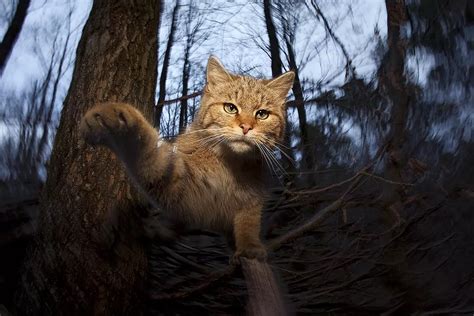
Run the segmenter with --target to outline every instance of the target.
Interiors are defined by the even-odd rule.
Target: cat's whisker
[[[206,137],[193,140],[188,142],[188,144],[193,144],[198,143],[205,144],[208,140],[212,140],[212,139],[221,137],[221,135],[213,135],[215,134],[207,136]]]
[[[256,140],[256,144],[260,143],[259,144],[258,147],[261,152],[267,159],[272,166],[272,171],[278,174],[279,170],[282,174],[286,174],[286,171],[278,161],[274,155],[271,151],[263,142]]]
[[[201,138],[196,139],[195,142],[204,142],[208,140],[221,137],[221,135],[217,135],[213,134],[214,135],[211,135]]]
[[[279,147],[280,147],[280,146],[290,150],[291,149],[293,149],[289,146],[286,146],[286,145],[271,138],[265,135],[262,134],[258,136],[261,137],[265,140],[271,142],[275,144]]]
[[[265,162],[269,168],[271,172],[277,172],[274,169],[273,165],[270,163],[266,153],[263,150],[257,141],[255,141],[255,144],[259,150]]]
[[[202,146],[206,146],[210,144],[212,145],[210,146],[213,147],[212,144],[219,141],[224,137],[221,135],[212,135],[212,137],[209,137],[202,141],[200,141],[200,143]]]
[[[273,161],[274,165],[275,165],[277,170],[282,174],[285,175],[286,173],[285,169],[282,166],[273,155],[269,152],[268,151],[268,156],[269,156],[271,161]]]
[[[261,143],[262,147],[267,153],[270,158],[278,168],[283,174],[286,174],[286,172],[284,168],[283,167],[275,156],[271,149],[265,144],[263,143]]]
[[[224,137],[223,135],[212,135],[212,137],[208,137],[205,141],[202,142],[202,145],[208,145],[212,146],[217,142],[221,141]]]
[[[222,131],[226,129],[226,127],[221,127],[223,128],[214,128],[200,129],[188,131],[186,131],[182,133],[174,135],[170,135],[166,136],[165,135],[161,135],[159,136],[165,139],[172,138],[177,138],[182,135],[185,134],[187,135],[192,134],[204,132],[206,133],[213,132],[217,132]]]
[[[224,127],[220,128],[206,128],[193,130],[184,132],[185,135],[201,132],[207,132],[211,131],[212,132],[225,130],[226,128],[227,127]]]
[[[295,164],[295,160],[285,152],[286,151],[282,149],[277,146],[273,146],[273,147],[286,157],[293,165]]]
[[[228,140],[227,139],[226,137],[222,137],[221,139],[217,141],[214,145],[211,145],[212,148],[214,148],[221,144],[222,143]]]
[[[225,142],[229,140],[228,136],[224,134],[220,134],[222,135],[215,135],[216,137],[211,140],[207,141],[205,145],[210,144],[209,147],[210,148],[214,148],[221,144],[221,143]]]
[[[288,158],[293,165],[295,164],[295,160],[290,156],[286,153],[286,150],[291,150],[292,148],[285,145],[269,138],[263,135],[261,135],[264,139],[268,141],[268,143],[267,145],[272,147],[279,151],[282,154],[287,158]],[[285,148],[280,148],[283,147]]]
[[[286,171],[284,169],[272,155],[271,153],[267,151],[267,156],[268,154],[269,159],[275,166],[275,173],[278,175],[285,175],[286,173]]]
[[[221,128],[201,129],[188,132],[185,133],[188,134],[200,132],[214,132],[219,131],[222,133],[217,135],[213,133],[213,134],[205,136],[206,137],[195,139],[196,140],[187,141],[189,142],[187,143],[192,145],[197,143],[203,146],[207,145],[210,143],[212,144],[211,147],[216,147],[213,145],[213,141],[221,138],[226,136],[225,133],[228,129],[229,128],[225,127]],[[231,134],[233,133],[228,133]]]
[[[290,148],[274,140],[269,139],[269,138],[264,135],[259,135],[263,138],[268,141],[267,147],[270,146],[275,149],[277,150],[287,158],[293,164],[295,164],[295,160],[285,152],[286,151],[278,146],[282,146],[288,149],[290,149]]]

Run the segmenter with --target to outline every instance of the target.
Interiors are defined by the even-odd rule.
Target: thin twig
[[[380,176],[376,175],[372,173],[364,172],[363,174],[385,182],[396,185],[410,186],[414,186],[415,185],[411,183],[399,182],[390,180]]]
[[[364,175],[367,171],[372,169],[383,156],[386,151],[387,144],[380,147],[372,162],[358,172],[357,172],[355,176],[351,177],[352,182],[346,191],[335,201],[315,214],[315,215],[306,222],[283,235],[276,238],[270,241],[267,246],[268,249],[273,251],[277,249],[284,243],[294,239],[303,235],[307,232],[313,229],[324,221],[328,217],[343,206],[347,202],[345,197],[359,186]],[[345,183],[347,183],[346,179]]]
[[[180,98],[171,99],[163,101],[164,102],[157,103],[157,106],[170,104],[185,100],[191,99],[200,96],[202,93],[202,91],[198,91],[191,94],[179,97]]]
[[[329,205],[318,212],[310,219],[306,222],[300,226],[291,230],[285,234],[281,236],[276,238],[269,242],[267,248],[274,251],[279,248],[282,244],[294,239],[302,235],[308,231],[311,230],[318,225],[323,222],[326,218],[344,205],[346,195],[352,191],[358,184],[362,177],[359,173],[348,189],[344,193],[341,197]]]

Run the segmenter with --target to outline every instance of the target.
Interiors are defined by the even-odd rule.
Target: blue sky
[[[0,113],[9,109],[4,96],[16,94],[21,98],[21,94],[31,90],[31,84],[36,80],[40,80],[46,71],[49,59],[54,50],[53,43],[56,39],[56,49],[63,45],[68,30],[73,34],[68,48],[68,67],[62,78],[56,112],[57,118],[70,82],[76,47],[91,8],[91,1],[87,0],[76,1],[60,0],[33,0],[22,31],[0,81]],[[248,74],[269,77],[271,73],[271,60],[259,46],[267,41],[262,9],[258,2],[240,0],[228,1],[194,0],[200,10],[200,16],[205,22],[203,27],[210,37],[192,52],[191,61],[194,70],[190,90],[200,90],[203,83],[205,65],[210,54],[218,56],[225,66],[231,70],[249,70]],[[371,78],[377,66],[372,54],[375,44],[372,40],[376,27],[382,39],[386,36],[386,19],[385,2],[381,0],[320,0],[318,3],[332,26],[335,33],[343,43],[352,59],[358,76],[365,78]],[[320,80],[324,78],[330,78],[339,73],[325,88],[332,89],[341,85],[344,81],[344,72],[340,72],[345,63],[341,50],[331,39],[325,45],[319,45],[326,35],[322,22],[317,20],[308,8],[303,7],[296,37],[297,58],[299,62],[305,61],[300,73],[303,79]],[[168,79],[168,98],[180,97],[180,80],[184,45],[183,34],[183,25],[180,25],[176,43],[173,50],[170,73]],[[407,58],[407,67],[416,83],[424,85],[427,75],[434,65],[434,55],[417,48],[414,55]],[[0,4],[0,36],[3,37],[16,4],[15,0],[3,0]],[[169,30],[169,14],[175,2],[166,1],[160,32],[160,57],[163,53]],[[356,142],[361,132],[348,121],[340,123],[344,129],[351,129],[349,134]],[[5,128],[5,122],[0,122],[0,140],[8,133],[15,133],[15,129]],[[447,102],[456,98],[459,94],[455,88],[443,95]],[[318,108],[309,106],[305,108],[310,120],[318,115]],[[472,106],[460,114],[462,120],[472,120]],[[289,111],[291,121],[297,123],[296,114]],[[67,19],[68,11],[72,11],[70,24]],[[438,127],[435,132],[450,134]],[[190,0],[182,0],[183,5],[187,4]]]
[[[44,59],[51,54],[53,35],[60,28],[64,34],[67,29],[66,18],[69,9],[73,10],[71,25],[74,39],[71,49],[71,54],[73,53],[91,6],[91,1],[33,0],[23,30],[15,47],[0,84],[0,91],[13,89],[19,92],[26,88],[32,80],[44,72]],[[220,9],[213,12],[203,12],[209,22],[218,21],[223,23],[213,27],[209,39],[193,55],[193,61],[203,67],[210,53],[217,55],[229,68],[239,68],[252,69],[251,74],[270,75],[270,61],[252,39],[259,37],[266,41],[260,6],[250,1],[239,1],[201,1],[200,6],[211,2],[213,7]],[[374,71],[375,66],[369,55],[372,48],[368,42],[377,24],[382,34],[385,34],[386,23],[385,6],[383,0],[346,1],[321,1],[321,6],[329,20],[337,25],[335,32],[341,39],[353,58],[359,74],[368,75]],[[343,64],[342,54],[331,41],[327,46],[309,61],[302,72],[304,77],[319,78],[337,72]],[[300,60],[307,57],[314,46],[326,35],[321,23],[315,23],[310,15],[305,23],[301,23],[297,37],[298,50],[305,51],[305,56],[300,56]],[[160,37],[162,45],[164,44],[168,33],[168,22],[164,17]],[[174,62],[178,65],[181,48],[179,43],[175,46]],[[3,18],[0,25],[0,34],[4,34],[7,26]],[[5,12],[11,12],[11,2],[6,2]],[[333,84],[340,84],[344,79],[342,74]],[[351,4],[351,16],[347,16],[347,4]],[[64,77],[64,88],[67,88],[68,76]],[[167,10],[174,5],[168,2]],[[173,71],[169,77],[173,78]]]
[[[42,0],[32,0],[24,26],[0,82],[0,95],[20,94],[31,90],[31,84],[36,80],[41,80],[47,69],[49,59],[55,49],[62,47],[68,30],[73,34],[68,48],[69,66],[62,78],[56,112],[57,117],[70,82],[76,47],[91,8],[91,1]],[[247,74],[267,77],[271,76],[270,59],[259,46],[267,41],[261,6],[254,1],[215,1],[194,1],[200,9],[200,17],[206,20],[203,27],[209,34],[209,38],[192,52],[191,60],[195,73],[192,80],[198,85],[191,89],[199,90],[203,81],[205,65],[210,54],[214,54],[231,70],[250,70]],[[379,29],[381,36],[386,36],[386,16],[384,0],[354,0],[332,1],[328,0],[318,2],[337,35],[344,44],[353,60],[358,76],[370,77],[377,68],[371,54],[375,44],[371,40],[375,27]],[[302,78],[316,80],[332,77],[344,67],[345,61],[339,48],[331,39],[324,45],[319,45],[326,35],[325,27],[303,6],[296,36],[296,47],[298,62],[306,60],[301,72]],[[184,44],[182,33],[184,25],[180,25],[176,43],[173,50],[167,89],[170,97],[179,96],[182,55]],[[160,56],[163,52],[169,30],[169,13],[175,2],[166,1],[160,32]],[[16,1],[11,0],[2,3],[4,15],[0,14],[0,36],[4,35]],[[5,122],[0,122],[0,138],[16,131],[10,126],[5,128]],[[327,87],[332,88],[343,83],[345,73],[341,73]],[[315,108],[308,108],[308,118],[314,118],[317,114]],[[290,112],[291,121],[297,122],[295,114]],[[355,128],[351,134],[357,139],[358,132]],[[72,11],[70,24],[66,16]],[[0,107],[8,105],[0,101]],[[344,123],[349,127],[351,122]],[[182,4],[189,2],[182,0]],[[56,39],[56,48],[53,44]]]

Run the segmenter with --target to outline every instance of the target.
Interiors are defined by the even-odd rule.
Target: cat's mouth
[[[239,153],[242,153],[251,151],[255,149],[255,143],[247,136],[236,136],[229,139],[228,143],[227,143],[232,150]]]
[[[242,135],[243,136],[238,135],[240,136],[236,136],[231,139],[234,141],[239,142],[243,142],[247,143],[251,145],[254,144],[250,136],[246,136]]]

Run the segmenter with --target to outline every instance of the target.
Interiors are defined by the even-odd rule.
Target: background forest
[[[472,314],[474,310],[474,163],[474,90],[474,1],[465,0],[362,0],[156,1],[152,0],[112,1],[0,0],[0,266],[0,315],[66,313],[93,314],[238,314],[244,312],[248,295],[243,273],[229,264],[230,250],[221,236],[205,231],[192,232],[171,243],[143,239],[137,231],[154,216],[140,210],[130,211],[129,186],[119,161],[107,150],[86,148],[78,135],[78,123],[85,112],[97,102],[115,100],[128,102],[139,108],[164,136],[171,140],[193,120],[205,81],[205,65],[210,54],[216,55],[231,72],[261,77],[273,77],[291,69],[297,76],[288,100],[288,136],[270,164],[273,171],[272,197],[265,208],[264,237],[270,253],[269,264],[280,282],[290,313],[345,315]]]

